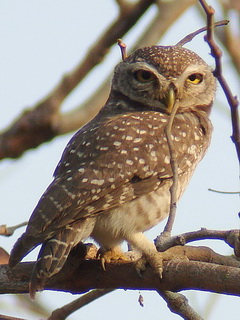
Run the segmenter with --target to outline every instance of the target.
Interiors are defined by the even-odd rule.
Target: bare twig
[[[19,318],[7,316],[0,314],[0,320],[26,320],[22,318]]]
[[[240,263],[237,259],[232,256],[226,256],[218,254],[208,247],[204,246],[197,246],[199,247],[192,246],[186,245],[188,246],[181,246],[177,245],[179,246],[172,247],[168,250],[168,254],[174,258],[172,259],[185,259],[186,261],[186,257],[189,261],[193,261],[206,262],[221,265],[238,268],[240,267]]]
[[[213,71],[214,75],[218,80],[224,92],[229,104],[231,112],[232,126],[232,140],[235,145],[239,162],[240,160],[240,129],[239,118],[238,107],[239,103],[237,97],[233,96],[232,92],[225,79],[222,73],[222,67],[221,60],[222,54],[221,50],[215,41],[213,35],[214,31],[214,27],[213,18],[215,11],[211,6],[209,6],[205,0],[199,0],[199,1],[205,12],[207,16],[207,34],[205,39],[209,46],[211,51],[211,55],[215,58],[215,70]]]
[[[176,112],[177,112],[178,105],[175,103],[172,107],[171,114],[165,131],[169,150],[170,157],[170,161],[173,177],[173,182],[171,187],[170,188],[170,193],[171,197],[170,202],[170,207],[169,216],[166,225],[162,234],[162,236],[170,236],[175,218],[177,206],[177,199],[178,177],[178,164],[176,160],[176,154],[174,146],[171,135],[172,126]]]
[[[126,49],[127,47],[125,43],[123,43],[121,39],[118,39],[117,41],[120,48],[122,57],[122,61],[123,61],[127,58],[127,54]]]
[[[230,24],[228,28],[215,29],[215,34],[217,37],[219,39],[226,49],[228,54],[229,54],[232,61],[233,65],[240,76],[240,54],[239,56],[240,48],[240,38],[237,31],[238,29],[233,26],[232,29]],[[230,20],[232,11],[238,9],[234,7],[234,1],[230,2],[220,1],[220,5],[222,6],[223,10],[223,14],[227,20]],[[198,10],[201,16],[205,19],[206,16],[202,9],[203,8],[199,6]],[[240,1],[236,0],[236,4],[238,2]],[[239,19],[240,17],[238,17],[238,21]]]
[[[187,43],[191,41],[195,36],[207,30],[207,27],[202,27],[204,28],[201,28],[194,32],[189,34],[177,43],[176,46],[183,46]],[[221,26],[226,25],[230,22],[227,20],[223,20],[219,21],[215,23],[214,22],[214,27],[218,27]]]
[[[5,226],[7,225],[0,225],[0,235],[10,237],[8,236],[12,236],[13,234],[17,229],[27,225],[28,223],[29,222],[25,222],[21,223],[17,225],[10,227]]]
[[[65,319],[71,314],[77,310],[88,304],[105,295],[113,291],[113,289],[95,289],[85,294],[79,298],[64,306],[53,311],[51,315],[48,319],[49,320],[63,320]]]
[[[238,258],[240,255],[240,243],[239,238],[240,230],[221,231],[215,230],[210,230],[203,228],[201,230],[184,233],[167,239],[161,237],[163,236],[158,236],[155,240],[155,244],[158,250],[160,251],[164,251],[174,246],[179,245],[185,245],[185,244],[190,242],[195,241],[206,239],[211,239],[224,240],[230,247],[234,248],[235,254]]]
[[[227,191],[221,191],[209,188],[208,191],[215,192],[215,193],[228,194],[228,195],[231,194],[240,194],[240,191],[233,192]]]
[[[162,291],[158,290],[159,295],[165,300],[169,308],[172,312],[177,314],[181,317],[186,320],[203,320],[203,318],[198,315],[193,308],[189,305],[188,300],[184,295],[177,293],[169,291]]]
[[[17,305],[21,305],[22,308],[26,309],[33,314],[37,315],[39,318],[44,319],[42,318],[46,319],[50,312],[46,305],[43,302],[30,299],[29,295],[16,295],[14,298],[16,299],[16,303]]]

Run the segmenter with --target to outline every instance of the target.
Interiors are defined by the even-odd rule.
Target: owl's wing
[[[164,130],[167,122],[167,116],[157,112],[140,112],[115,116],[103,121],[97,117],[80,130],[70,141],[66,148],[55,172],[55,178],[41,198],[32,214],[26,231],[18,243],[25,242],[25,254],[39,244],[50,238],[62,229],[74,223],[110,210],[133,200],[158,188],[172,177],[169,152]],[[184,172],[195,159],[196,154],[191,154],[186,158],[186,146],[180,138],[177,154],[177,160],[179,164],[179,173]],[[177,133],[179,138],[181,132],[187,132],[188,141],[193,134],[185,128],[185,119],[177,125]],[[16,253],[18,244],[14,248]],[[182,139],[187,137],[183,134]]]
[[[96,120],[92,121],[76,133],[70,141],[66,148],[54,174],[55,178],[43,195],[40,199],[29,221],[27,231],[28,235],[34,235],[35,239],[38,235],[42,241],[61,228],[76,221],[114,208],[152,191],[163,181],[171,176],[171,170],[168,164],[159,170],[158,163],[164,163],[165,152],[167,148],[164,129],[159,123],[160,118],[155,120],[156,124],[151,139],[145,134],[150,124],[154,127],[154,120],[150,117],[148,122],[145,117],[141,117],[134,114],[117,116],[101,123]],[[167,117],[162,114],[162,118]]]

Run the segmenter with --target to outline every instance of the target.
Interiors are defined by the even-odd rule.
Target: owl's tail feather
[[[17,241],[14,246],[11,252],[9,260],[9,266],[10,268],[14,268],[23,258],[25,256],[29,253],[37,246],[41,243],[41,239],[35,237],[31,235],[28,235],[26,231]]]
[[[76,222],[70,226],[66,226],[65,228],[60,230],[50,239],[44,242],[39,253],[37,262],[35,264],[30,281],[29,288],[30,297],[33,299],[35,295],[38,290],[43,290],[46,282],[49,278],[60,271],[65,263],[70,252],[72,248],[76,246],[81,241],[90,236],[94,226],[94,219],[87,219],[85,220]]]

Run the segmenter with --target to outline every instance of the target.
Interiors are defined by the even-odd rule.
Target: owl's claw
[[[101,248],[98,251],[98,252],[97,256],[100,257],[102,267],[104,271],[106,271],[106,267],[105,263],[109,263],[115,261],[123,260],[124,261],[128,261],[131,259],[123,252],[122,252],[120,248],[115,248],[108,251],[105,250]]]
[[[142,277],[142,273],[146,270],[147,264],[149,264],[153,270],[159,277],[161,279],[162,279],[163,267],[163,260],[168,260],[163,257],[163,253],[159,252],[157,252],[147,256],[145,255],[144,255],[137,261],[135,265],[136,269],[137,272],[140,277]]]
[[[140,278],[142,278],[142,274],[146,269],[147,261],[145,256],[144,255],[135,263],[135,267],[138,274]]]
[[[142,277],[142,274],[146,269],[147,264],[149,264],[154,272],[154,273],[158,275],[161,280],[163,277],[163,263],[164,261],[173,260],[177,260],[182,259],[186,260],[187,259],[186,255],[184,258],[182,255],[178,255],[167,251],[163,252],[157,252],[146,255],[143,255],[136,263],[136,270],[139,276]]]

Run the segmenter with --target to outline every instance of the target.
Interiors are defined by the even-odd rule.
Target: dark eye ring
[[[189,77],[188,75],[187,82],[194,84],[198,84],[202,82],[203,80],[203,75],[199,73],[195,73],[191,74]]]
[[[142,82],[148,82],[154,79],[154,76],[152,72],[145,70],[139,70],[135,72],[134,73],[134,77],[137,81]]]

